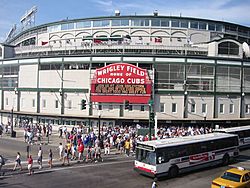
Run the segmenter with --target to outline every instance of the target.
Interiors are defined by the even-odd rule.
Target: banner
[[[91,102],[118,103],[123,103],[126,99],[130,103],[147,104],[150,99],[152,86],[152,82],[149,78],[148,73],[146,69],[142,69],[131,64],[121,63],[115,63],[96,70],[94,75],[91,81]]]

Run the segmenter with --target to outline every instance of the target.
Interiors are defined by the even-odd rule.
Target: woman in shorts
[[[15,162],[15,165],[13,169],[14,172],[19,165],[20,167],[20,172],[22,170],[21,159],[21,155],[18,151],[17,154]]]
[[[28,167],[29,175],[33,174],[34,172],[32,168],[33,166],[33,159],[31,155],[30,155],[27,162],[28,162]]]

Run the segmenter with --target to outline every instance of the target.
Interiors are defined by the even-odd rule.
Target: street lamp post
[[[11,120],[10,125],[11,123],[11,129],[10,134],[11,132],[11,137],[13,137],[13,117],[14,119],[13,115],[14,111],[13,113],[13,108],[12,106],[11,113]]]
[[[244,103],[245,105],[244,101],[245,97],[245,93],[243,92],[242,92],[241,96],[241,100],[240,103],[241,101],[240,106],[241,106],[240,109],[240,117],[243,118],[244,116],[244,105],[245,107]]]
[[[11,135],[9,136],[13,137],[16,137],[15,133],[13,129],[14,123],[13,119],[14,117],[14,106],[12,106],[11,113],[11,119],[10,123],[11,125]],[[17,94],[18,96],[18,91],[16,87],[14,89],[15,98],[16,96]]]
[[[98,139],[100,142],[100,136],[101,138],[100,133],[100,121],[101,115],[99,111],[98,112]]]

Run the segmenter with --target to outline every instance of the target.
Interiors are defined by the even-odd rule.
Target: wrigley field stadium
[[[169,16],[163,16],[155,12],[151,15],[141,16],[143,15],[124,16],[117,10],[113,16],[76,19],[68,19],[36,26],[32,25],[20,28],[12,28],[4,42],[0,43],[0,109],[1,121],[5,123],[27,119],[31,122],[48,123],[63,125],[77,125],[82,124],[94,127],[99,126],[148,125],[156,120],[159,126],[181,125],[185,126],[212,125],[230,126],[247,125],[250,121],[250,60],[249,56],[250,32],[250,27],[228,22],[197,18]],[[26,17],[20,21],[25,21]]]

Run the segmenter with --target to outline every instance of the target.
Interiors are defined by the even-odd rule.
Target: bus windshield
[[[156,156],[155,152],[142,149],[137,148],[136,156],[136,160],[140,162],[147,163],[145,164],[155,165],[156,163]]]

